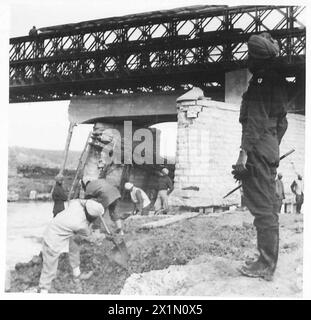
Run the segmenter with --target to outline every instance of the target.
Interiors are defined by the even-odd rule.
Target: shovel
[[[124,268],[127,269],[127,265],[129,258],[129,254],[127,250],[125,242],[123,240],[119,243],[118,244],[114,238],[112,238],[112,242],[114,243],[114,247],[111,252],[111,259]],[[100,216],[100,218],[105,228],[106,232],[110,235],[112,235],[102,216]]]

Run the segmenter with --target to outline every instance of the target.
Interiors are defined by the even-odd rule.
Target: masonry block
[[[177,153],[176,164],[176,169],[184,169],[175,172],[175,189],[169,200],[173,204],[180,203],[192,207],[225,206],[236,205],[240,203],[240,192],[236,192],[224,200],[224,195],[236,186],[231,174],[232,166],[236,161],[238,155],[241,139],[241,126],[239,122],[239,104],[233,103],[225,103],[201,98],[195,102],[188,105],[185,100],[182,106],[184,111],[178,111]],[[302,174],[304,169],[304,137],[305,117],[300,115],[288,114],[289,125],[280,147],[282,154],[295,147],[296,151],[284,161],[280,163],[279,171],[283,173],[283,179],[287,196],[291,196],[290,185],[295,176],[295,170]],[[195,120],[187,119],[186,113],[188,106],[203,105]],[[199,191],[190,196],[182,188],[190,185],[199,186]],[[292,160],[296,169],[291,165]]]

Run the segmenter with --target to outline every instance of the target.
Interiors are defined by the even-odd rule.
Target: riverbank
[[[285,214],[280,215],[280,255],[278,268],[273,282],[267,282],[261,279],[254,279],[242,277],[235,269],[246,260],[256,257],[256,244],[255,231],[252,225],[252,217],[248,212],[234,211],[235,212],[202,215],[159,228],[151,229],[140,228],[142,225],[154,220],[167,219],[163,216],[143,217],[130,217],[125,222],[125,239],[130,255],[129,267],[127,271],[108,259],[112,244],[106,240],[94,242],[80,241],[81,249],[81,269],[85,272],[94,272],[89,280],[83,281],[81,287],[77,288],[73,281],[67,255],[63,254],[60,259],[58,276],[54,282],[53,291],[59,293],[84,293],[138,295],[173,295],[237,296],[290,297],[300,297],[302,293],[303,215]],[[41,263],[37,258],[36,263],[31,262],[17,267],[11,274],[11,292],[23,292],[34,289],[38,284],[41,267]]]

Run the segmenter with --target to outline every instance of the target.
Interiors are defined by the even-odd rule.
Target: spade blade
[[[123,240],[121,243],[117,244],[115,242],[115,245],[111,252],[111,259],[124,268],[127,269],[128,265],[129,255],[125,244]]]

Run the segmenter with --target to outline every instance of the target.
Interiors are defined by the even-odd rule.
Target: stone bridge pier
[[[177,120],[178,124],[177,133],[177,144],[174,185],[175,189],[170,197],[170,204],[174,206],[183,206],[195,208],[239,205],[241,200],[241,194],[238,190],[224,200],[223,196],[238,185],[234,180],[231,173],[231,169],[237,158],[241,140],[241,126],[239,122],[239,115],[241,94],[246,88],[249,75],[245,69],[238,77],[243,79],[238,83],[232,73],[227,79],[230,83],[231,91],[227,90],[226,102],[213,101],[203,96],[203,92],[198,88],[194,88],[176,100]],[[294,148],[295,152],[281,162],[277,172],[282,172],[287,201],[293,201],[290,186],[298,171],[303,175],[304,165],[305,117],[301,115],[288,113],[287,117],[288,121],[288,128],[282,140],[280,147],[280,155],[284,154]]]
[[[182,206],[194,208],[220,206],[236,204],[240,203],[240,193],[237,192],[227,199],[222,198],[229,191],[228,188],[235,187],[230,168],[236,159],[239,148],[239,139],[236,139],[240,132],[238,121],[239,109],[239,105],[232,105],[211,100],[203,95],[203,91],[197,87],[193,89],[177,99],[177,117],[178,121],[177,136],[177,145],[174,184],[175,188],[170,197],[170,205],[175,206]]]

